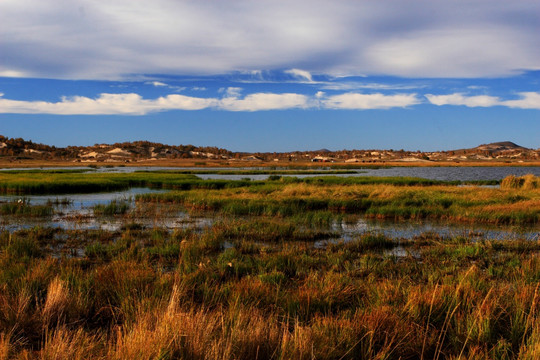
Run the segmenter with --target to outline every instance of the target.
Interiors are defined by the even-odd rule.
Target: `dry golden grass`
[[[5,334],[4,340],[9,340],[12,344],[19,342],[20,338],[25,337],[39,326],[38,320],[35,318],[31,308],[32,296],[26,288],[23,288],[18,294],[13,295],[4,290],[0,292],[0,322]]]
[[[279,192],[280,196],[286,197],[291,196],[309,196],[313,194],[321,195],[321,190],[323,189],[318,189],[314,186],[303,183],[299,184],[292,184],[284,186]]]
[[[0,360],[5,360],[9,359],[10,351],[11,351],[10,334],[1,333],[0,336]]]
[[[513,203],[507,204],[498,204],[488,205],[483,207],[478,211],[485,212],[511,212],[516,211],[523,210],[540,212],[540,199],[535,199],[531,200],[525,200]]]
[[[67,311],[70,304],[70,297],[68,288],[64,281],[56,277],[51,282],[48,287],[46,299],[42,311],[42,315],[43,323],[47,326],[53,325],[61,322]]]
[[[100,358],[100,356],[96,356],[100,351],[100,339],[87,333],[80,328],[74,330],[70,330],[64,327],[58,327],[58,328],[48,333],[45,340],[43,347],[39,352],[37,358],[44,360],[62,360],[67,359],[80,360],[93,358],[94,359]]]
[[[279,327],[268,322],[268,318],[256,311],[239,309],[210,311],[202,309],[172,310],[171,303],[175,302],[171,297],[171,302],[165,308],[165,312],[143,312],[138,315],[135,323],[119,329],[116,334],[115,345],[108,350],[107,358],[116,359],[146,359],[169,358],[206,359],[268,359],[279,343],[280,336]]]
[[[526,190],[539,189],[540,187],[540,177],[537,177],[532,174],[528,174],[523,176],[517,176],[511,175],[504,178],[501,183],[501,188],[512,189],[522,189]]]

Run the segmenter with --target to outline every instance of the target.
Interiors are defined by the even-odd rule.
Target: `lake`
[[[500,180],[509,175],[513,175],[520,176],[528,174],[533,174],[540,177],[540,167],[526,166],[501,166],[457,167],[444,167],[397,167],[370,169],[346,169],[358,172],[354,174],[327,174],[330,176],[336,176],[345,177],[350,176],[403,177],[417,177],[434,180],[447,180],[451,181],[460,180],[464,181],[487,180]],[[250,170],[267,170],[271,172],[272,168],[266,168],[262,167],[254,168],[237,167],[233,168],[206,168],[188,167],[184,168],[172,167],[100,167],[96,169],[85,167],[61,168],[54,169],[78,169],[101,173],[129,173],[137,171],[172,171],[185,170],[194,171],[194,174],[203,179],[215,179],[238,180],[248,178],[252,180],[263,180],[267,179],[269,175],[252,175],[242,174],[234,175],[212,174],[196,174],[197,171]],[[292,176],[302,178],[316,176],[326,176],[323,174],[311,175],[281,175],[284,176]],[[0,171],[19,170],[39,170],[39,168],[27,169],[0,169]],[[317,170],[321,169],[332,170],[332,169],[322,167],[312,169]]]

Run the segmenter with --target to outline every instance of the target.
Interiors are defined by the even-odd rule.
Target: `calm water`
[[[540,167],[522,166],[496,167],[484,166],[486,167],[397,167],[377,169],[358,169],[356,174],[339,174],[341,175],[328,174],[332,176],[374,176],[391,177],[395,176],[410,177],[417,177],[435,180],[461,180],[465,181],[480,180],[500,180],[509,175],[515,175],[519,176],[529,174],[540,176]],[[97,169],[93,169],[85,167],[78,168],[57,168],[60,169],[86,169],[90,172],[109,173],[128,173],[138,171],[190,170],[199,171],[220,170],[270,170],[267,168],[198,168],[194,167],[190,168],[158,167],[115,167],[111,168],[101,167]],[[198,176],[203,179],[220,179],[237,180],[245,178],[249,178],[253,180],[262,180],[267,179],[269,175],[231,175],[209,174],[199,174]],[[325,175],[290,175],[298,178]],[[26,170],[24,169],[0,169],[0,170]]]
[[[514,175],[519,176],[529,174],[540,176],[540,167],[392,167],[394,168],[374,169],[358,169],[356,174],[328,174],[334,176],[346,177],[351,176],[355,177],[362,176],[391,177],[416,177],[434,180],[447,180],[451,181],[460,180],[464,181],[485,180],[501,180],[509,175]],[[230,175],[208,174],[199,174],[197,176],[203,179],[218,179],[239,180],[245,178],[249,178],[252,180],[263,180],[267,179],[269,175]],[[326,175],[290,175],[296,177],[301,178]]]
[[[32,205],[41,205],[58,200],[68,199],[70,204],[61,204],[53,205],[55,215],[45,218],[3,217],[0,221],[0,229],[11,231],[38,226],[58,227],[64,229],[99,229],[113,231],[119,230],[123,223],[122,218],[108,217],[94,217],[92,207],[100,204],[105,205],[113,201],[128,202],[132,208],[134,204],[135,195],[146,193],[159,193],[164,192],[168,190],[157,190],[145,188],[132,188],[128,190],[112,192],[87,194],[43,195],[28,195],[24,197]],[[192,219],[184,212],[179,211],[171,216],[158,220],[151,218],[136,218],[137,222],[147,226],[157,226],[165,228],[176,228],[188,226],[202,227],[206,225],[207,220],[198,218]],[[22,197],[14,195],[0,195],[0,202],[16,201]]]
[[[66,206],[62,205],[54,206],[58,209],[66,211],[72,211],[92,207],[99,204],[108,204],[111,200],[124,201],[129,201],[135,198],[136,195],[146,193],[162,193],[168,190],[158,190],[146,188],[132,188],[130,189],[121,191],[79,194],[51,195],[0,195],[0,202],[16,201],[19,199],[23,198],[27,200],[33,205],[41,205],[45,204],[49,201],[53,202],[56,200],[69,199],[71,203]]]
[[[343,222],[332,224],[333,230],[343,234],[342,240],[350,240],[355,236],[367,233],[381,233],[389,237],[410,239],[425,233],[435,233],[443,237],[456,237],[460,236],[471,237],[478,239],[509,240],[519,239],[532,240],[540,240],[540,235],[538,227],[526,227],[504,226],[473,224],[466,224],[426,221],[383,221],[360,218],[352,223]]]

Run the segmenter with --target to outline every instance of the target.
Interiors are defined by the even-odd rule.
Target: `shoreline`
[[[385,167],[540,167],[540,161],[465,161],[458,162],[450,161],[409,161],[405,162],[401,161],[360,162],[356,163],[338,162],[297,162],[281,161],[277,162],[273,161],[241,161],[190,159],[166,159],[160,160],[129,162],[78,162],[63,160],[18,160],[12,161],[0,160],[0,169],[21,168],[47,168],[70,167],[171,167],[185,168],[188,167],[206,168],[213,167],[230,168],[269,167],[288,167],[292,168],[303,167],[313,168],[330,167],[356,168]]]

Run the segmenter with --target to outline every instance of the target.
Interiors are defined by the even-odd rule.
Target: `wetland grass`
[[[273,169],[252,169],[230,170],[211,170],[199,169],[197,170],[167,170],[157,171],[147,170],[135,171],[142,173],[156,173],[156,172],[168,174],[197,174],[234,175],[317,175],[358,174],[360,171],[352,170],[329,170],[307,169],[302,170],[298,169],[283,169],[279,170]]]
[[[430,234],[405,242],[375,234],[368,234],[350,242],[334,243],[324,248],[316,248],[290,234],[277,242],[266,233],[293,234],[298,230],[274,218],[259,226],[253,221],[219,223],[201,233],[188,230],[169,232],[164,229],[128,226],[112,237],[84,231],[66,232],[67,237],[81,238],[80,243],[89,243],[82,257],[50,258],[45,251],[50,230],[35,229],[0,235],[0,277],[4,285],[0,288],[0,329],[5,353],[10,357],[102,358],[271,359],[329,359],[506,358],[511,359],[534,358],[540,338],[538,292],[539,246],[537,242],[507,241],[476,241],[471,238],[438,238]],[[411,256],[396,258],[383,250],[398,245],[415,249],[421,260]],[[234,238],[239,246],[225,247],[224,243]]]
[[[26,199],[22,198],[15,201],[0,203],[0,215],[7,216],[37,217],[42,217],[49,216],[53,214],[53,209],[52,204],[38,205],[33,205]]]
[[[284,184],[301,183],[325,186],[382,184],[401,186],[412,186],[457,185],[462,183],[458,181],[440,181],[417,178],[395,177],[340,177],[332,176],[301,178],[289,177],[273,178],[267,181],[231,180],[203,180],[192,174],[178,173],[166,171],[123,173],[86,173],[76,170],[33,170],[28,171],[6,171],[0,172],[0,194],[57,194],[84,193],[125,190],[131,187],[147,187],[161,189],[183,190],[198,189],[219,189],[262,186],[267,183],[279,183]]]
[[[413,219],[425,219],[519,225],[536,224],[540,221],[540,189],[511,189],[485,188],[472,186],[462,187],[447,185],[397,185],[391,182],[380,184],[335,183],[333,179],[324,178],[319,184],[318,179],[310,179],[305,181],[291,180],[270,181],[246,187],[202,190],[194,189],[188,191],[138,195],[136,200],[143,203],[174,203],[182,205],[192,212],[209,211],[230,216],[305,217],[323,213],[329,218],[328,214],[361,214],[373,218],[402,220]]]
[[[106,204],[99,204],[92,207],[95,216],[96,215],[111,216],[118,215],[122,215],[127,213],[130,208],[129,202],[120,200],[114,200]]]
[[[530,174],[522,176],[517,176],[511,175],[504,178],[501,183],[501,188],[514,189],[524,189],[528,190],[535,189],[540,189],[540,178]]]
[[[347,180],[279,179],[261,182],[205,182],[187,175],[165,174],[107,177],[93,178],[129,186],[141,183],[184,190],[158,194],[146,194],[137,198],[136,207],[117,217],[124,224],[117,230],[67,230],[36,227],[17,231],[0,230],[0,355],[5,358],[102,359],[439,359],[538,359],[540,339],[540,241],[479,239],[474,233],[451,238],[429,233],[407,240],[371,233],[355,236],[349,241],[340,241],[338,234],[328,230],[330,224],[347,218],[347,213],[392,218],[426,218],[538,224],[540,189],[459,187],[450,184],[397,182],[391,179],[365,184]],[[162,218],[181,209],[218,215],[217,220],[203,229],[193,226],[174,230],[139,224],[136,216]],[[115,214],[122,203],[103,205]],[[400,256],[390,251],[399,247],[408,250]],[[315,246],[316,240],[332,239],[324,246]]]

